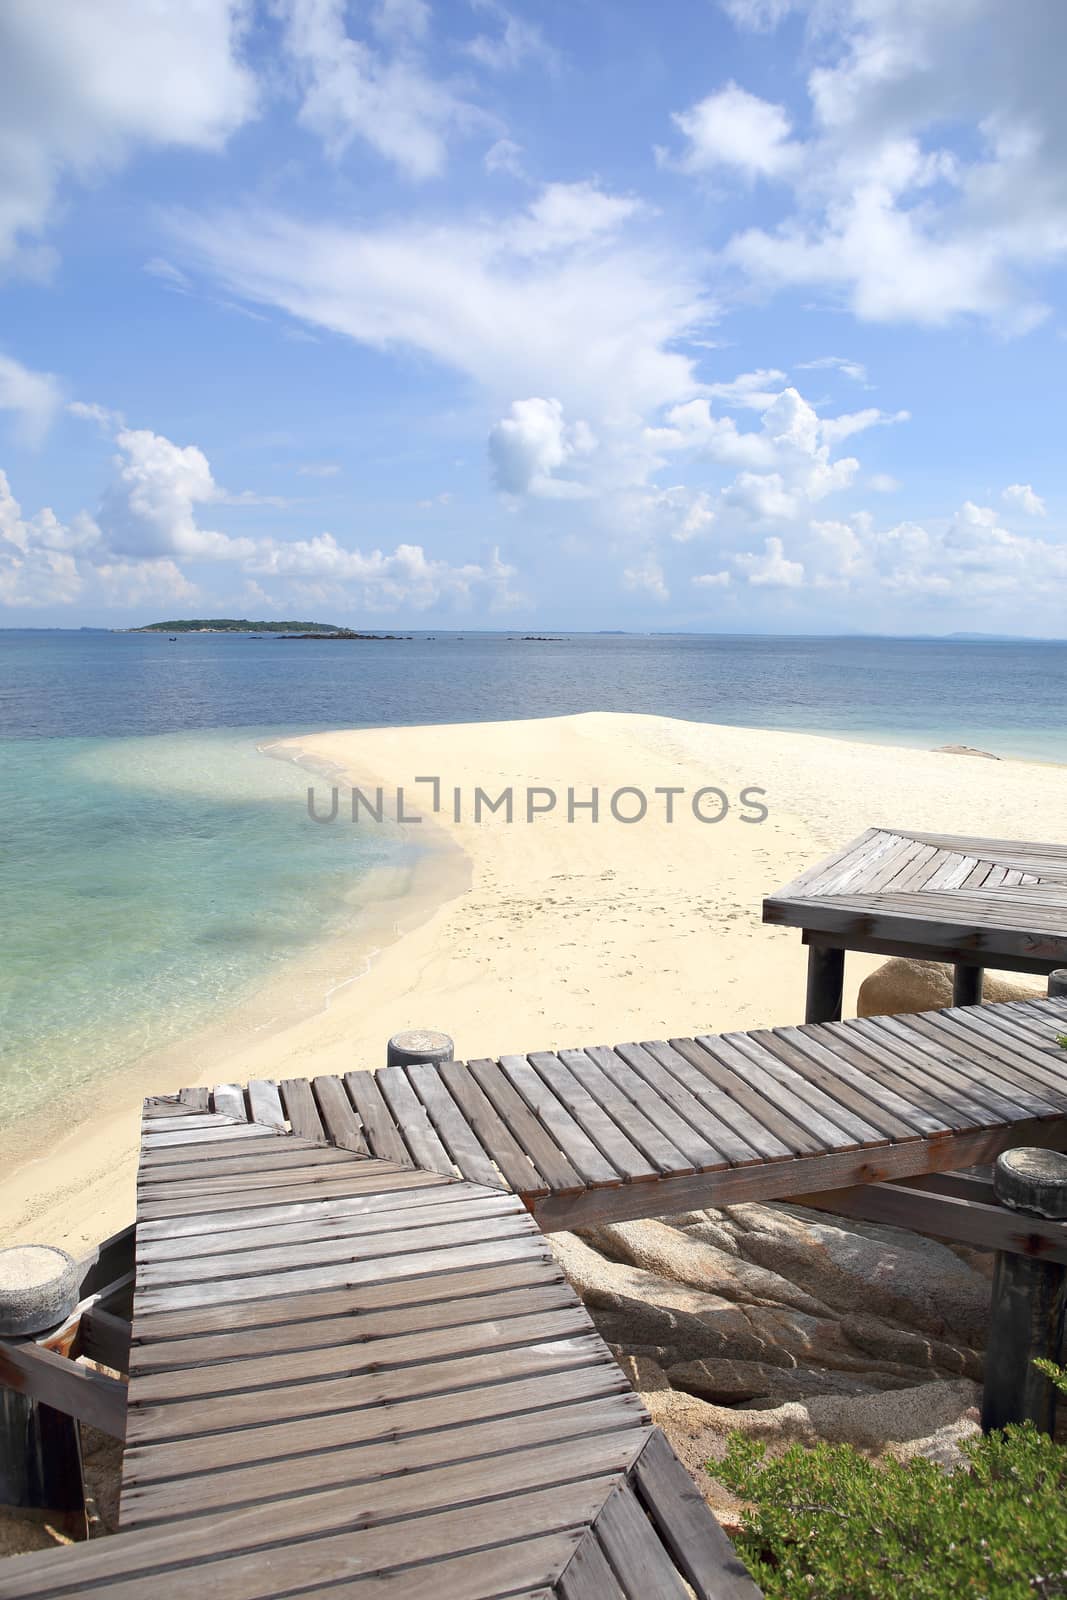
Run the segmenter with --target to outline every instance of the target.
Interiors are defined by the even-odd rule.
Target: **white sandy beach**
[[[33,1239],[78,1251],[132,1219],[139,1100],[144,1093],[173,1091],[185,1083],[311,1075],[381,1064],[388,1035],[416,1024],[447,1030],[463,1057],[795,1022],[803,1013],[805,961],[797,931],[764,928],[760,918],[762,896],[873,823],[1041,840],[1059,838],[1067,810],[1067,768],[650,717],[597,713],[533,721],[338,732],[284,742],[271,753],[330,764],[365,791],[404,785],[407,809],[429,811],[430,787],[413,779],[438,775],[443,809],[418,825],[421,839],[451,845],[422,877],[419,904],[395,903],[389,914],[395,936],[350,981],[308,994],[303,1018],[284,1026],[260,1026],[278,1007],[271,991],[214,1029],[103,1085],[86,1119],[62,1132],[18,1129],[0,1202],[5,1243]],[[650,803],[643,821],[621,824],[607,810],[611,794],[626,785],[642,789]],[[715,825],[695,819],[690,797],[706,785],[726,791],[732,809]],[[493,796],[510,785],[515,793],[516,817],[472,813],[476,786]],[[557,808],[528,824],[524,815],[527,786],[555,789]],[[748,787],[762,789],[769,815],[762,823],[744,822],[737,796]],[[584,801],[596,786],[602,810],[596,825],[584,809],[567,821],[567,790]],[[846,1009],[874,959],[849,958]],[[656,788],[681,788],[670,824]],[[321,806],[328,809],[330,780],[313,775]],[[452,790],[462,791],[462,820],[452,820]],[[344,796],[337,828],[350,826]],[[702,809],[713,816],[719,804],[707,796]]]

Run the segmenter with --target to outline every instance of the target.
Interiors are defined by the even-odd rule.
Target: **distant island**
[[[186,633],[195,632],[218,633],[256,633],[343,636],[349,631],[339,626],[303,621],[257,621],[244,619],[216,618],[212,619],[185,619],[160,622],[122,631],[137,633]]]

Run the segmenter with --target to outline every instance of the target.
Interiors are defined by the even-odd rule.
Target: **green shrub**
[[[964,1447],[970,1464],[949,1474],[928,1460],[871,1462],[847,1445],[792,1446],[778,1459],[766,1460],[764,1446],[735,1433],[724,1461],[710,1464],[707,1470],[750,1503],[736,1547],[770,1600],[917,1600],[1028,1600],[1067,1597],[1067,1450],[1027,1423],[971,1441]]]

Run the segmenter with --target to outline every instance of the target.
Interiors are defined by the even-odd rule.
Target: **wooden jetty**
[[[746,1200],[791,1199],[1051,1261],[1067,1262],[1067,1225],[998,1207],[989,1183],[958,1171],[1018,1145],[1067,1148],[1067,999],[469,1061],[183,1091],[145,1104],[120,1534],[91,1544],[0,1562],[0,1600],[31,1596],[245,1600],[351,1594],[358,1600],[649,1599],[755,1600],[758,1592],[670,1447],[649,1420],[552,1257],[542,1231]],[[24,1366],[34,1372],[34,1354],[8,1342]]]
[[[806,1019],[810,1022],[834,1020],[840,1016],[845,950],[954,963],[954,1001],[958,1006],[980,1002],[984,967],[1045,975],[1067,964],[1067,846],[927,833],[901,829],[873,828],[763,900],[764,922],[800,927],[810,954]]]

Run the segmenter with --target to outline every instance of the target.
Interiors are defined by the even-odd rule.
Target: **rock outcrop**
[[[903,958],[891,958],[865,979],[859,988],[857,1010],[860,1017],[918,1012],[952,1005],[953,969],[949,964]],[[1007,977],[997,972],[987,972],[984,979],[983,1000],[990,1003],[1032,999],[1045,996],[1045,980]]]
[[[959,1443],[976,1432],[989,1292],[986,1264],[978,1252],[959,1253],[939,1242],[900,1230],[809,1211],[800,1206],[747,1204],[549,1236],[553,1250],[630,1379],[717,1511],[729,1517],[736,1508],[728,1493],[705,1472],[705,1463],[722,1457],[729,1434],[737,1429],[779,1448],[791,1442],[847,1441],[872,1454],[925,1455],[950,1467],[960,1462]]]

